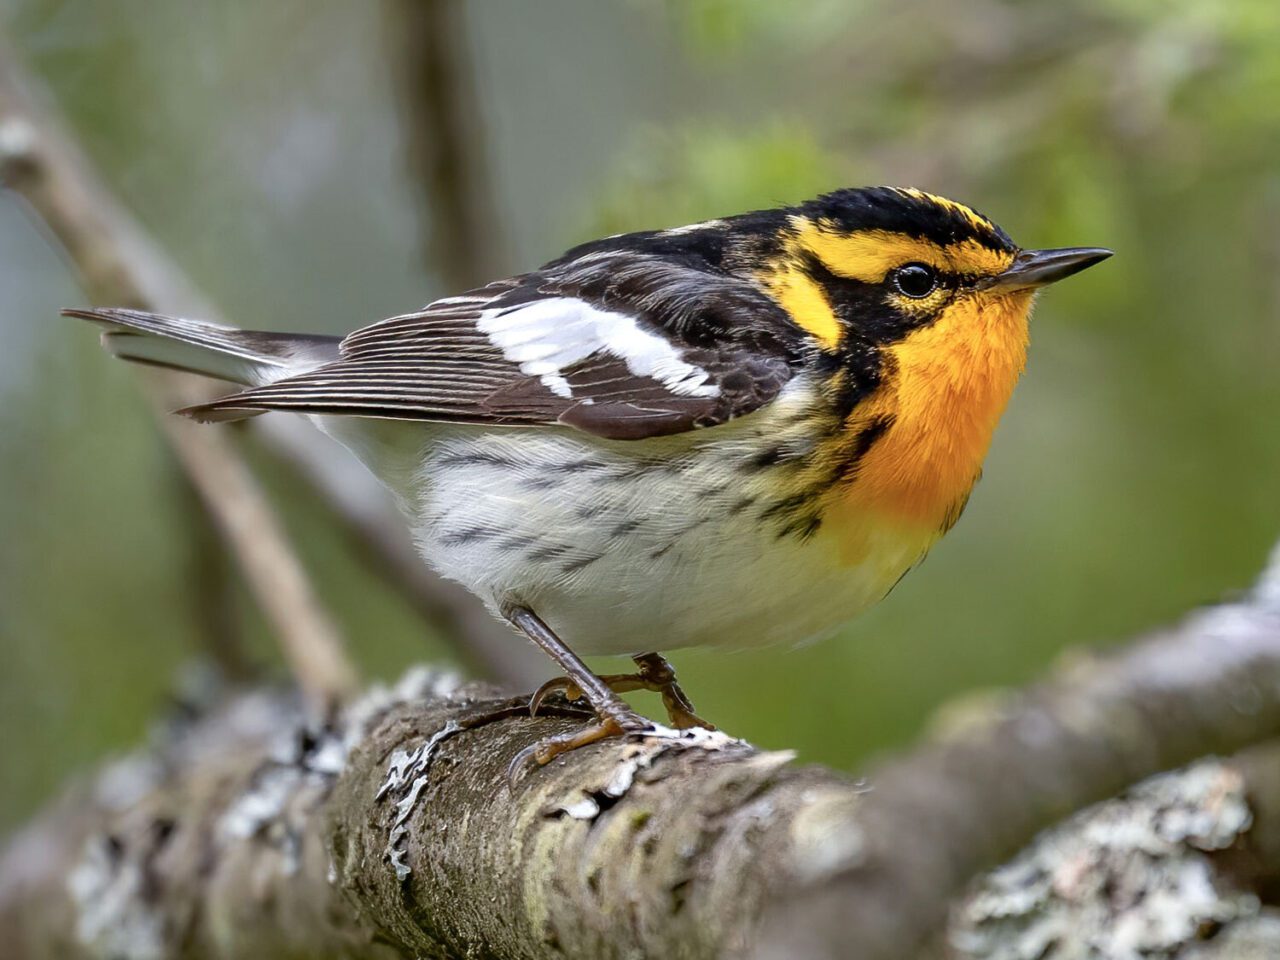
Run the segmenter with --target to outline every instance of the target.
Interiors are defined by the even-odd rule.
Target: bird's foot
[[[633,657],[639,670],[634,674],[605,675],[598,678],[615,693],[645,690],[658,693],[661,697],[671,723],[676,729],[702,728],[714,731],[716,727],[696,715],[691,702],[677,681],[675,671],[667,660],[656,652]],[[535,716],[548,696],[559,694],[571,703],[584,699],[584,693],[574,681],[567,677],[557,677],[543,684],[530,698],[529,708],[531,716]]]
[[[543,766],[559,756],[587,745],[606,739],[622,737],[632,734],[642,734],[653,730],[654,726],[648,719],[624,706],[608,705],[605,709],[597,711],[597,717],[595,721],[577,730],[546,738],[523,749],[514,757],[508,767],[508,779],[514,783],[529,766]],[[547,684],[533,696],[538,697]]]
[[[636,674],[600,678],[528,607],[513,602],[504,607],[503,615],[518,629],[550,656],[565,672],[565,676],[543,685],[531,696],[528,707],[530,715],[535,715],[551,693],[560,692],[569,702],[586,699],[595,715],[595,722],[577,731],[548,738],[519,752],[508,767],[508,779],[514,781],[528,764],[545,765],[557,756],[603,739],[654,732],[655,725],[629,707],[617,694],[621,691],[647,689],[661,694],[673,724],[680,728],[703,726],[712,729],[693,713],[691,704],[676,682],[674,672],[669,663],[656,652],[633,657],[638,669]]]

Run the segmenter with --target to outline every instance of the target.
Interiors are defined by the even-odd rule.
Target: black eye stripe
[[[883,281],[872,282],[840,277],[831,272],[815,255],[810,254],[802,258],[803,269],[812,279],[820,284],[837,319],[852,335],[848,338],[849,344],[890,343],[900,339],[929,319],[916,312],[905,311],[896,297],[886,296],[886,291],[894,289]]]

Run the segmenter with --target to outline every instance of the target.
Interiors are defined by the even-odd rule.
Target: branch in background
[[[464,6],[461,0],[392,0],[387,6],[387,37],[400,95],[408,167],[424,199],[421,218],[424,259],[428,272],[440,276],[449,292],[456,293],[494,279],[502,272],[502,258],[492,205],[493,192],[487,180],[479,110],[473,89]]]
[[[66,251],[93,301],[224,321],[98,179],[86,157],[63,130],[10,50],[0,42],[0,170],[5,184],[23,195]],[[498,682],[530,686],[544,674],[537,654],[484,612],[478,601],[427,573],[413,551],[404,523],[383,489],[353,459],[299,418],[262,417],[253,428],[269,449],[288,460],[328,501],[352,538],[362,545],[386,580],[421,614],[444,628],[446,638],[458,647],[466,663]],[[219,430],[205,428],[198,433],[202,442],[220,444],[224,457],[235,453]],[[166,398],[163,411],[196,402],[202,397]],[[258,596],[265,605],[276,602],[271,596]],[[191,390],[196,381],[186,380],[182,389]]]
[[[500,231],[496,230],[480,117],[470,62],[465,9],[461,0],[390,0],[384,7],[388,57],[398,94],[406,165],[421,200],[419,220],[423,266],[452,294],[476,286],[504,273]],[[532,686],[547,675],[547,665],[529,644],[512,645],[510,631],[495,622],[462,588],[441,581],[426,570],[404,536],[402,521],[384,511],[368,518],[357,533],[366,553],[428,621],[469,640],[462,652],[481,676],[522,688]],[[304,436],[295,433],[293,437],[276,436],[278,449],[296,455],[295,463],[304,470],[316,457],[303,450]],[[317,486],[328,486],[331,499],[350,499],[341,487],[316,476]],[[361,511],[361,505],[352,503],[347,511]]]
[[[488,613],[477,599],[460,586],[439,578],[425,565],[412,544],[404,520],[383,489],[361,465],[307,423],[291,416],[255,417],[250,426],[273,454],[291,465],[303,481],[317,491],[342,524],[352,545],[357,548],[369,568],[391,586],[427,623],[433,625],[450,644],[469,673],[509,687],[531,689],[549,675],[549,661]]]
[[[286,662],[310,703],[324,712],[358,691],[358,674],[347,657],[338,628],[318,597],[279,520],[225,431],[209,430],[183,418],[169,415],[172,403],[189,404],[191,391],[183,389],[189,381],[168,373],[157,376],[149,370],[146,380],[157,385],[152,393],[163,405],[157,412],[162,429],[239,564],[250,590],[258,601],[281,644]]]
[[[245,572],[247,584],[275,629],[293,673],[315,707],[323,709],[357,689],[356,673],[346,656],[336,627],[320,603],[271,508],[224,432],[203,430],[168,415],[173,408],[200,401],[205,395],[193,380],[165,372],[145,377],[149,396],[158,409],[159,421],[186,473]],[[154,246],[96,186],[83,157],[47,111],[42,111],[11,50],[0,46],[0,168],[5,184],[27,198],[72,258],[93,298],[106,302],[149,309],[160,303],[196,303],[197,298],[180,278],[161,269],[164,260]]]
[[[116,767],[20,836],[0,866],[0,934],[17,960],[55,956],[273,957],[277,956],[579,958],[756,956],[873,959],[914,957],[970,876],[993,865],[1061,815],[1159,771],[1280,736],[1280,553],[1264,585],[1243,601],[1207,611],[1106,658],[1075,667],[1006,703],[999,716],[885,766],[870,788],[705,730],[610,742],[576,751],[510,784],[506,765],[523,747],[582,719],[528,719],[521,700],[500,702],[509,719],[473,728],[490,692],[429,672],[354,704],[325,731],[302,731],[295,708],[265,694],[234,702],[153,755]],[[1072,937],[1070,918],[1101,903],[1116,913],[1119,894],[1105,883],[1131,867],[1135,823],[1146,829],[1144,889],[1163,891],[1105,928],[1132,941],[1133,925],[1179,916],[1178,953],[1217,924],[1223,944],[1274,934],[1274,919],[1250,892],[1273,888],[1280,874],[1280,746],[1229,761],[1205,761],[1171,779],[1150,783],[1060,832],[976,889],[952,926],[949,955],[979,956],[986,942],[1011,959],[1044,942],[1036,896],[1061,899],[1055,919]],[[1099,893],[1046,886],[1037,863],[1056,880],[1101,883]],[[1063,863],[1064,837],[1090,856]],[[1170,884],[1170,869],[1207,883]]]
[[[185,525],[179,532],[188,548],[188,559],[184,573],[185,589],[191,604],[191,614],[199,648],[229,682],[243,687],[261,678],[254,662],[245,646],[243,628],[237,613],[235,565],[223,543],[222,536],[175,455],[166,471],[182,501],[181,516]]]
[[[1280,746],[1272,744],[1226,761],[1206,759],[1175,773],[1155,776],[1115,799],[1084,811],[1042,835],[1018,857],[983,879],[955,911],[946,944],[955,960],[1039,960],[1076,955],[1102,958],[1162,958],[1258,960],[1280,956],[1280,911],[1275,904],[1260,907],[1259,894],[1280,879],[1280,864],[1274,848],[1280,832],[1274,804],[1280,800]]]
[[[1245,600],[1195,614],[1179,627],[1140,641],[1120,654],[1073,664],[1057,681],[1017,699],[986,724],[951,741],[925,746],[871,774],[875,787],[860,807],[860,846],[852,863],[820,892],[774,905],[760,956],[831,957],[895,960],[908,955],[924,933],[938,928],[950,902],[969,879],[1014,853],[1039,829],[1146,776],[1209,754],[1229,752],[1280,735],[1280,546],[1256,588]],[[805,931],[797,948],[796,930]]]

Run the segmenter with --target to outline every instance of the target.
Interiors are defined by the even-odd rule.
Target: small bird
[[[1003,410],[1025,365],[1029,317],[1037,290],[1111,256],[1102,248],[1022,250],[991,220],[960,203],[911,188],[841,189],[796,206],[752,212],[670,229],[616,235],[576,247],[544,266],[336,337],[252,331],[124,309],[74,309],[64,313],[104,324],[103,344],[116,356],[234,381],[246,389],[180,412],[203,421],[235,420],[277,410],[302,413],[359,457],[396,497],[425,562],[469,590],[546,652],[564,672],[531,697],[532,712],[552,693],[588,701],[596,720],[531,748],[537,763],[601,738],[653,729],[617,693],[644,688],[660,693],[675,727],[703,725],[659,650],[695,645],[727,648],[806,640],[831,631],[885,595],[960,518]],[[597,677],[575,653],[632,655],[637,673]]]

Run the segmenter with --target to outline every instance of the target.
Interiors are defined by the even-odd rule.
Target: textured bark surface
[[[449,734],[501,701],[474,701],[481,688],[459,688],[450,676],[420,671],[393,692],[375,692],[352,707],[334,729],[307,732],[297,703],[261,694],[239,698],[192,725],[170,732],[161,749],[114,763],[16,839],[5,857],[0,888],[0,935],[19,957],[520,957],[711,956],[723,950],[742,952],[765,899],[776,885],[818,880],[842,859],[839,827],[852,817],[861,790],[833,773],[792,766],[789,754],[764,754],[720,734],[663,732],[629,742],[600,745],[509,782],[507,766],[519,748],[582,720],[512,718]]]
[[[866,840],[858,861],[819,890],[802,890],[772,902],[758,956],[856,957],[895,960],[941,923],[949,902],[968,879],[1013,855],[1038,829],[1159,771],[1174,769],[1200,756],[1229,753],[1280,735],[1280,550],[1254,591],[1237,602],[1195,613],[1178,627],[1154,634],[1110,657],[1079,657],[1061,669],[1054,681],[1010,698],[944,742],[927,744],[885,765],[870,776],[875,788],[860,807],[858,822]]]
[[[1204,760],[1178,772],[1151,777],[1121,797],[1090,808],[1045,833],[1013,860],[982,879],[954,914],[947,938],[955,960],[1087,960],[1091,958],[1228,958],[1280,955],[1280,910],[1263,905],[1258,894],[1280,874],[1280,863],[1259,858],[1261,842],[1276,831],[1274,822],[1255,813],[1259,801],[1249,793],[1265,787],[1270,771],[1280,766],[1280,746],[1229,761]]]
[[[251,693],[165,727],[149,750],[113,763],[83,783],[12,841],[0,865],[0,937],[10,958],[282,958],[499,957],[503,958],[738,957],[758,952],[761,918],[779,903],[821,899],[881,844],[932,831],[907,807],[887,838],[869,835],[872,790],[829,772],[795,765],[785,753],[762,753],[720,734],[671,732],[588,748],[510,782],[507,763],[534,738],[565,729],[581,719],[513,717],[466,729],[484,711],[519,709],[447,674],[419,669],[392,690],[372,690],[326,729],[307,728],[300,700],[287,694]],[[973,888],[932,956],[992,960],[1149,957],[1224,960],[1262,956],[1277,942],[1273,898],[1280,865],[1280,746],[1164,776],[1072,819]],[[790,930],[790,957],[816,956],[812,927]],[[868,956],[847,926],[850,957]],[[896,908],[911,914],[910,889]],[[952,797],[936,797],[942,819]]]
[[[911,956],[938,930],[969,879],[1009,857],[1040,829],[1151,774],[1280,737],[1280,564],[1274,564],[1254,591],[1105,658],[1077,659],[1044,685],[1004,699],[982,715],[873,772],[870,790],[828,771],[794,766],[787,754],[763,754],[722,734],[665,731],[579,750],[511,782],[506,767],[519,750],[584,718],[565,705],[559,718],[528,719],[520,703],[431,671],[411,675],[394,691],[374,690],[350,706],[327,729],[307,729],[301,704],[283,695],[249,694],[169,730],[151,751],[112,765],[16,839],[0,867],[0,937],[15,957],[195,958],[393,956],[551,958],[778,956],[879,958]],[[1176,957],[1202,934],[1249,922],[1251,942],[1265,936],[1280,869],[1280,761],[1263,751],[1183,786],[1151,809],[1152,843],[1170,849],[1151,869],[1236,852],[1221,863],[1222,885],[1199,899],[1206,925],[1168,934],[1164,957]],[[1094,844],[1082,869],[1043,859],[1023,885],[992,880],[986,913],[964,913],[956,943],[972,956],[997,957],[1010,938],[1043,947],[1042,923],[1077,932],[1091,907],[1087,883],[1074,894],[1046,878],[1092,873],[1135,888],[1124,852]],[[1159,818],[1176,807],[1222,820],[1215,826],[1162,834]],[[1138,872],[1142,884],[1169,893],[1152,871]],[[499,707],[508,718],[481,726],[475,720]],[[1026,898],[1064,900],[1044,913]],[[1144,823],[1142,800],[1127,822]]]

